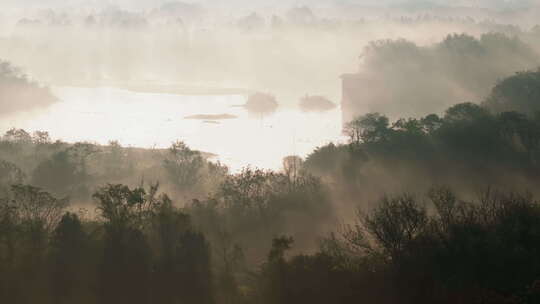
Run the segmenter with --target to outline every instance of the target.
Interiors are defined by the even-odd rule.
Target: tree
[[[19,143],[29,143],[33,140],[32,139],[31,135],[23,129],[17,129],[14,128],[10,129],[4,134],[3,139],[9,141]]]
[[[180,295],[181,302],[188,304],[210,304],[214,303],[213,282],[212,278],[210,248],[204,236],[200,233],[189,230],[181,235],[177,243],[177,250],[176,263],[177,271],[181,274],[178,278],[177,282]]]
[[[284,236],[280,236],[272,239],[272,246],[267,258],[266,262],[263,266],[262,271],[263,279],[261,288],[262,292],[261,299],[262,303],[283,303],[287,302],[290,288],[287,281],[288,275],[288,269],[285,257],[285,253],[292,248],[291,247],[294,241],[292,237]]]
[[[27,223],[36,228],[42,229],[47,232],[51,232],[58,223],[62,217],[63,209],[67,206],[68,202],[67,198],[59,199],[47,192],[42,190],[39,188],[28,185],[20,185],[12,185],[10,198],[15,205],[17,211],[17,215],[21,220],[22,222]]]
[[[13,185],[8,197],[0,202],[0,219],[1,223],[0,234],[0,253],[4,253],[8,265],[7,270],[11,275],[7,297],[13,299],[19,299],[18,301],[34,302],[38,299],[46,299],[50,292],[47,278],[48,274],[47,252],[49,235],[60,220],[63,210],[67,203],[66,199],[58,199],[50,194],[35,187],[24,185]],[[30,294],[25,290],[33,290]]]
[[[181,299],[181,295],[178,284],[183,275],[179,270],[177,266],[178,259],[177,254],[178,243],[181,235],[187,231],[190,227],[190,217],[174,208],[170,200],[164,200],[156,209],[151,219],[152,226],[151,232],[156,260],[152,277],[152,285],[153,289],[152,300],[157,303],[178,303]]]
[[[23,182],[25,175],[15,164],[0,159],[0,188],[8,186],[15,184],[19,184]]]
[[[499,82],[492,90],[489,96],[484,102],[485,106],[496,112],[515,111],[530,115],[540,111],[540,70],[536,71],[520,72]]]
[[[54,303],[71,303],[78,300],[81,296],[85,295],[88,297],[91,275],[88,268],[88,261],[86,257],[88,249],[88,238],[77,215],[69,212],[64,214],[62,218],[53,232],[51,242],[52,274],[52,280],[51,285],[54,301]]]
[[[38,145],[50,144],[51,142],[50,136],[48,132],[44,131],[35,131],[32,136],[32,142]]]
[[[283,159],[283,169],[285,174],[289,180],[292,184],[295,184],[297,180],[300,176],[302,170],[303,160],[301,157],[294,155],[290,156],[288,156]]]
[[[291,249],[292,244],[294,243],[294,239],[292,237],[286,236],[279,236],[281,237],[274,238],[272,241],[272,247],[269,253],[268,257],[268,261],[271,262],[281,262],[285,261],[285,254],[287,250]]]
[[[426,133],[430,134],[437,130],[442,124],[442,120],[438,115],[434,114],[430,114],[421,119],[422,128]]]
[[[78,142],[69,147],[66,151],[69,155],[70,159],[72,159],[77,166],[78,172],[82,175],[87,175],[87,162],[90,157],[95,154],[102,151],[95,145],[90,143],[82,142]]]
[[[413,196],[406,194],[405,195],[394,197],[384,197],[381,201],[379,205],[368,214],[359,211],[358,216],[358,222],[354,229],[347,231],[345,235],[349,242],[355,247],[369,252],[381,254],[394,263],[399,263],[400,260],[408,250],[408,245],[423,233],[427,227],[429,222],[426,209],[418,204]]]
[[[489,117],[489,113],[487,109],[484,108],[479,105],[472,103],[468,102],[466,103],[462,103],[452,106],[446,110],[444,118],[445,122],[454,123],[473,122],[480,119]]]
[[[210,248],[203,234],[193,230],[190,216],[173,206],[171,201],[167,197],[162,196],[149,219],[151,223],[149,236],[155,255],[154,270],[152,276],[152,301],[160,303],[204,303],[208,304],[214,302],[213,281],[211,270],[211,259]]]
[[[395,122],[392,126],[393,131],[394,130],[399,131],[412,135],[423,135],[424,133],[424,126],[421,120],[414,119],[410,118],[411,119],[400,119]]]
[[[170,177],[176,186],[181,190],[186,190],[195,186],[200,179],[202,170],[204,166],[204,159],[198,151],[191,150],[184,142],[180,141],[173,143],[169,150],[168,156],[164,161],[164,166]]]
[[[106,146],[102,154],[103,164],[105,168],[105,173],[109,176],[113,178],[119,178],[126,175],[129,175],[134,168],[133,167],[132,159],[129,156],[129,150],[122,147],[118,141],[109,141],[107,148]]]
[[[39,186],[59,194],[70,194],[78,184],[84,182],[86,175],[82,172],[79,169],[76,162],[72,159],[68,151],[61,151],[52,155],[50,159],[43,160],[35,169],[32,175],[32,183]]]
[[[525,150],[529,159],[533,164],[536,161],[534,152],[537,151],[540,144],[540,125],[538,121],[530,118],[524,114],[516,112],[502,112],[497,117],[500,135],[508,142],[508,145],[512,146],[517,151]]]
[[[142,188],[131,189],[123,185],[109,185],[100,189],[94,195],[99,205],[98,209],[105,221],[104,226],[104,249],[100,272],[100,292],[102,303],[108,304],[125,303],[149,303],[150,298],[151,252],[148,241],[143,232],[153,211],[160,202],[156,197],[157,186],[151,187],[148,193]]]
[[[389,122],[388,118],[378,113],[371,113],[358,117],[345,125],[345,133],[350,137],[350,143],[356,144],[365,143],[373,143],[386,140],[388,138],[389,130]]]

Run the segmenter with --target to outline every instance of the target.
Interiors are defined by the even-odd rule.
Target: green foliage
[[[515,111],[529,115],[533,115],[539,111],[540,111],[540,71],[530,71],[528,72],[522,72],[510,77],[506,78],[498,83],[493,89],[485,102],[486,107],[496,112]]]
[[[90,254],[90,238],[85,231],[82,223],[77,215],[72,213],[67,212],[63,216],[53,232],[51,236],[51,250],[50,254],[51,264],[51,285],[52,297],[55,303],[70,303],[78,300],[82,296],[88,299],[92,297],[91,281],[96,277],[92,270]]]
[[[377,142],[386,140],[388,131],[389,123],[388,118],[378,113],[372,113],[361,116],[346,124],[345,128],[345,132],[349,137],[351,143],[358,144],[362,142]]]
[[[185,143],[178,141],[170,147],[168,156],[164,161],[164,166],[168,173],[170,178],[174,183],[178,187],[182,190],[188,189],[194,186],[198,182],[201,177],[201,171],[204,166],[204,161],[200,153],[189,148]]]
[[[9,303],[218,303],[354,303],[367,299],[379,303],[536,303],[539,297],[540,205],[532,196],[487,190],[477,200],[463,199],[480,182],[513,188],[526,181],[534,185],[538,180],[538,159],[540,151],[540,119],[530,113],[488,111],[488,107],[464,102],[448,108],[442,116],[432,114],[418,118],[403,118],[392,122],[384,115],[377,113],[362,115],[347,125],[350,142],[344,145],[331,144],[318,148],[304,160],[297,156],[284,158],[283,173],[247,168],[236,174],[228,174],[226,167],[206,161],[202,154],[177,141],[169,150],[146,150],[122,147],[115,141],[104,147],[86,143],[52,143],[46,133],[29,134],[23,130],[11,129],[0,143],[0,188],[0,292]],[[356,221],[320,240],[320,247],[315,250],[316,241],[335,227],[335,212],[349,213],[348,202],[363,203],[372,195],[398,188],[416,191],[434,183],[460,186],[459,195],[448,187],[433,188],[425,195],[385,195],[372,209],[359,208]],[[468,54],[485,57],[485,43],[501,44],[504,37],[486,36],[479,40],[464,36],[452,36],[447,39],[443,48],[448,60]],[[59,199],[54,195],[74,195],[78,203],[84,190],[112,181],[94,192],[97,216],[82,219],[67,207],[67,199]],[[128,186],[115,181],[136,181],[140,176],[163,181],[177,195],[200,197],[179,209],[167,195],[159,193],[157,184],[148,188]],[[404,45],[412,56],[423,56],[420,48]],[[28,173],[31,182],[45,189],[23,184]],[[390,47],[384,51],[393,56],[400,53]],[[508,50],[515,46],[515,41],[508,41]]]
[[[26,223],[30,225],[38,225],[46,231],[51,231],[56,226],[62,215],[62,211],[67,205],[67,199],[59,199],[47,192],[32,186],[19,184],[12,186],[10,194],[6,199],[7,203],[13,205],[16,211],[16,216],[20,219],[22,223]]]
[[[324,177],[336,189],[348,193],[357,193],[360,188],[369,190],[373,187],[381,187],[380,191],[402,187],[417,187],[416,181],[430,180],[439,183],[467,187],[475,183],[485,184],[506,185],[505,178],[492,171],[503,170],[531,181],[537,181],[538,158],[540,151],[540,125],[537,117],[513,112],[492,113],[482,106],[471,103],[461,103],[448,108],[443,117],[433,114],[420,118],[400,119],[392,123],[388,123],[388,118],[377,113],[360,116],[347,125],[345,130],[350,135],[349,144],[337,146],[333,144],[318,148],[309,155],[303,165],[303,169],[312,174]],[[473,182],[463,185],[459,179],[465,177]],[[395,182],[397,186],[385,186]],[[411,179],[411,174],[417,178]]]
[[[100,274],[101,298],[104,303],[117,303],[129,299],[129,303],[150,303],[157,300],[161,303],[213,303],[213,297],[210,261],[210,249],[203,235],[191,229],[189,217],[173,207],[169,198],[165,195],[157,195],[158,186],[152,186],[148,191],[142,188],[131,189],[122,185],[109,185],[97,191],[94,196],[99,202],[99,210],[104,220],[104,248]]]
[[[427,228],[428,222],[427,211],[421,206],[419,206],[414,197],[408,195],[404,195],[400,197],[390,198],[386,197],[382,200],[380,205],[369,214],[361,217],[361,224],[364,229],[375,241],[384,256],[388,256],[393,261],[398,261],[407,249],[407,246],[416,240]],[[366,238],[357,236],[352,238],[353,240]],[[372,253],[379,250],[371,248]]]
[[[24,130],[22,129],[18,129],[12,128],[7,131],[6,132],[4,136],[4,140],[13,142],[18,143],[27,143],[31,142],[32,139],[30,134]]]
[[[164,196],[156,198],[158,185],[152,186],[148,192],[143,188],[136,188],[132,190],[128,186],[122,185],[109,185],[102,188],[93,195],[99,202],[98,208],[102,217],[106,220],[107,226],[113,229],[121,229],[130,227],[140,229],[147,222],[147,218],[151,216],[158,204],[168,203],[168,198]]]
[[[303,165],[303,169],[312,174],[319,177],[330,176],[337,181],[347,183],[353,183],[360,177],[359,174],[361,173],[358,169],[369,160],[366,153],[356,145],[351,145],[345,146],[341,145],[337,146],[332,143],[328,144],[328,145],[316,148],[310,155],[308,155]]]
[[[287,233],[298,239],[300,246],[308,246],[314,243],[319,225],[332,220],[334,215],[330,203],[330,197],[322,183],[318,178],[299,172],[295,179],[291,179],[289,175],[247,168],[238,174],[227,176],[216,193],[206,200],[196,200],[186,209],[193,217],[194,224],[200,227],[213,245],[214,254],[216,258],[216,265],[220,270],[221,274],[231,279],[230,272],[234,269],[242,268],[244,257],[248,265],[254,263],[266,253],[268,246],[266,241],[276,235]]]
[[[494,83],[518,71],[529,69],[540,65],[540,56],[531,47],[515,36],[498,33],[485,33],[478,38],[465,34],[450,34],[440,42],[430,46],[420,46],[404,39],[377,41],[369,44],[363,54],[363,62],[357,87],[370,89],[360,89],[357,99],[351,100],[358,105],[353,105],[348,116],[353,116],[363,113],[367,110],[371,112],[381,112],[393,118],[401,116],[410,117],[438,113],[455,102],[465,100],[481,100],[488,95]],[[535,88],[526,84],[534,84],[534,75],[529,74],[520,76],[522,85],[509,85],[518,89],[528,89],[519,94],[529,94],[533,98]],[[506,104],[503,100],[511,91],[501,87],[494,95],[501,98],[492,98]],[[497,111],[530,110],[516,105],[516,107],[506,106],[498,108]]]
[[[115,140],[104,146],[85,142],[69,144],[60,141],[52,142],[47,132],[37,131],[31,135],[23,129],[10,129],[0,139],[0,151],[1,167],[0,184],[18,183],[23,176],[25,181],[43,188],[57,195],[68,196],[75,200],[90,203],[91,191],[107,183],[138,184],[141,180],[160,181],[169,189],[173,188],[173,195],[202,195],[214,191],[228,173],[228,168],[218,162],[214,163],[206,160],[204,155],[197,151],[192,150],[184,144],[176,143],[170,150],[155,150],[123,147]]]
[[[285,259],[285,252],[291,249],[293,238],[282,236],[273,239],[272,246],[266,262],[262,266],[255,279],[256,290],[248,298],[248,303],[266,303],[270,304],[285,303],[291,301],[295,303],[355,303],[367,298],[382,303],[389,303],[385,301],[389,296],[384,294],[383,288],[379,287],[374,279],[379,280],[383,279],[376,274],[351,268],[342,267],[337,258],[322,251],[311,255],[298,255]]]
[[[176,255],[177,265],[177,271],[180,275],[178,281],[182,302],[190,304],[209,304],[214,303],[213,294],[213,286],[210,261],[210,248],[205,238],[202,234],[188,230],[180,236],[178,242],[177,257]]]
[[[540,204],[529,195],[505,194],[488,189],[474,201],[462,201],[448,187],[435,187],[430,190],[427,196],[429,202],[426,206],[416,197],[406,194],[389,198],[385,197],[370,211],[359,213],[356,224],[345,229],[340,237],[333,236],[327,240],[317,253],[286,258],[283,253],[290,248],[291,239],[286,237],[275,238],[267,260],[256,278],[257,291],[249,298],[255,303],[280,303],[291,301],[298,303],[356,303],[366,298],[379,303],[535,303],[539,295],[537,285],[540,269],[537,264],[538,257]]]
[[[15,184],[19,184],[23,182],[25,177],[24,172],[14,164],[0,159],[0,188],[8,186]]]
[[[2,272],[0,279],[0,289],[7,300],[13,303],[23,303],[36,301],[41,298],[47,298],[50,291],[49,285],[45,284],[47,280],[47,264],[48,236],[59,222],[67,202],[62,199],[58,199],[41,189],[25,185],[13,185],[5,197],[0,197],[0,268]],[[32,294],[24,291],[28,289],[32,290]]]
[[[77,185],[86,178],[85,172],[79,170],[79,168],[67,151],[63,151],[54,154],[50,159],[45,160],[39,164],[33,172],[32,183],[39,186],[50,190],[56,193],[65,194],[73,193]]]
[[[174,206],[171,200],[164,194],[158,194],[158,185],[145,189],[141,187],[132,189],[122,185],[108,185],[98,190],[94,196],[98,203],[99,218],[82,221],[77,214],[66,212],[66,201],[55,197],[39,188],[23,185],[13,185],[5,198],[0,196],[0,289],[3,299],[15,304],[36,303],[136,303],[213,303],[214,291],[210,247],[204,235],[193,229],[189,216]]]
[[[295,183],[302,173],[303,160],[300,156],[290,155],[292,156],[288,156],[283,159],[283,170],[285,175],[287,176],[291,183]]]
[[[269,262],[284,261],[284,256],[286,251],[290,249],[294,241],[292,237],[282,236],[280,237],[274,238],[272,241],[272,247],[269,254],[268,259]]]

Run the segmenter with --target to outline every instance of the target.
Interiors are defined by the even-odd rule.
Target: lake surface
[[[0,121],[0,131],[4,132],[10,127],[23,128],[28,131],[42,130],[48,131],[53,139],[60,139],[68,142],[85,141],[106,144],[111,140],[117,140],[124,146],[165,148],[178,139],[186,142],[191,148],[216,154],[216,159],[227,165],[235,172],[246,166],[268,169],[280,169],[282,165],[282,158],[289,155],[307,156],[317,146],[342,140],[341,131],[341,111],[337,109],[322,113],[304,113],[294,108],[281,108],[273,114],[263,117],[251,115],[242,107],[237,106],[246,103],[246,96],[240,95],[214,96],[194,96],[142,93],[113,88],[88,88],[58,87],[53,90],[61,101],[43,109],[12,115]],[[238,118],[209,121],[184,118],[188,116],[200,114],[231,114]]]

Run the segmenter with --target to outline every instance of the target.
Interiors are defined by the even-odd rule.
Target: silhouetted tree
[[[156,256],[156,261],[155,268],[152,279],[153,292],[152,297],[152,301],[163,303],[177,303],[182,301],[182,295],[178,281],[182,279],[184,274],[179,271],[178,266],[178,245],[181,235],[185,233],[190,227],[190,221],[189,216],[174,209],[170,200],[165,197],[163,203],[158,206],[152,219],[152,232]]]
[[[345,127],[345,133],[349,136],[351,143],[358,144],[363,143],[361,142],[367,143],[384,140],[388,136],[389,128],[388,130],[389,124],[388,118],[384,116],[377,113],[370,113],[360,117],[348,123]]]
[[[53,233],[51,242],[52,282],[52,287],[54,303],[71,303],[78,300],[83,296],[87,297],[91,289],[90,280],[92,276],[87,267],[88,261],[87,256],[89,249],[88,238],[77,215],[72,213],[65,213]]]
[[[103,260],[101,265],[100,288],[101,303],[109,303],[113,304],[122,303],[149,303],[150,299],[151,251],[147,240],[143,232],[146,220],[151,213],[156,203],[153,196],[153,189],[148,196],[144,188],[136,188],[132,190],[126,186],[120,185],[108,185],[95,193],[94,197],[98,200],[101,216],[105,219],[104,228]]]
[[[75,190],[75,187],[84,181],[86,177],[85,172],[80,171],[76,162],[72,159],[67,151],[64,151],[53,154],[51,158],[43,161],[37,166],[32,175],[32,183],[56,193],[63,194],[68,194]]]
[[[177,282],[181,300],[181,302],[191,304],[210,304],[214,303],[213,283],[210,261],[210,250],[209,245],[203,235],[193,231],[189,230],[181,235],[177,243],[176,267],[180,275]]]
[[[20,168],[19,168],[13,163],[2,160],[0,160],[0,188],[4,187],[4,188],[14,184],[19,184],[23,182],[25,175]]]
[[[485,101],[485,105],[490,109],[497,112],[515,111],[530,115],[534,114],[540,110],[540,70],[533,72],[522,72],[501,81],[492,89],[491,93]]]
[[[191,150],[185,143],[179,141],[173,144],[169,149],[168,157],[164,161],[164,166],[174,184],[181,190],[191,189],[199,180],[201,176],[201,171],[204,165],[204,161],[201,155],[198,151]]]

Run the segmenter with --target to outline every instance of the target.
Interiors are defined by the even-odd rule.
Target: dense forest
[[[6,303],[356,303],[361,301],[381,303],[536,303],[540,302],[540,201],[536,200],[540,152],[540,71],[526,71],[499,81],[481,103],[459,103],[450,107],[441,115],[435,113],[419,118],[402,118],[392,122],[382,113],[370,113],[358,117],[344,126],[350,142],[319,147],[304,159],[297,156],[285,157],[281,172],[248,168],[233,174],[224,165],[211,161],[210,155],[195,151],[179,140],[168,149],[123,148],[117,141],[106,145],[52,141],[47,132],[29,133],[21,129],[10,129],[0,140],[0,294]]]
[[[540,32],[537,27],[529,32],[519,34],[515,33],[488,32],[478,36],[467,34],[450,34],[439,42],[425,46],[406,39],[382,40],[371,42],[364,50],[362,57],[363,61],[359,69],[360,81],[370,83],[370,89],[364,92],[368,111],[381,112],[392,118],[397,118],[438,113],[459,101],[479,101],[488,94],[495,82],[517,71],[527,70],[540,64],[538,41],[536,37]],[[360,105],[360,107],[366,107],[365,103]]]

